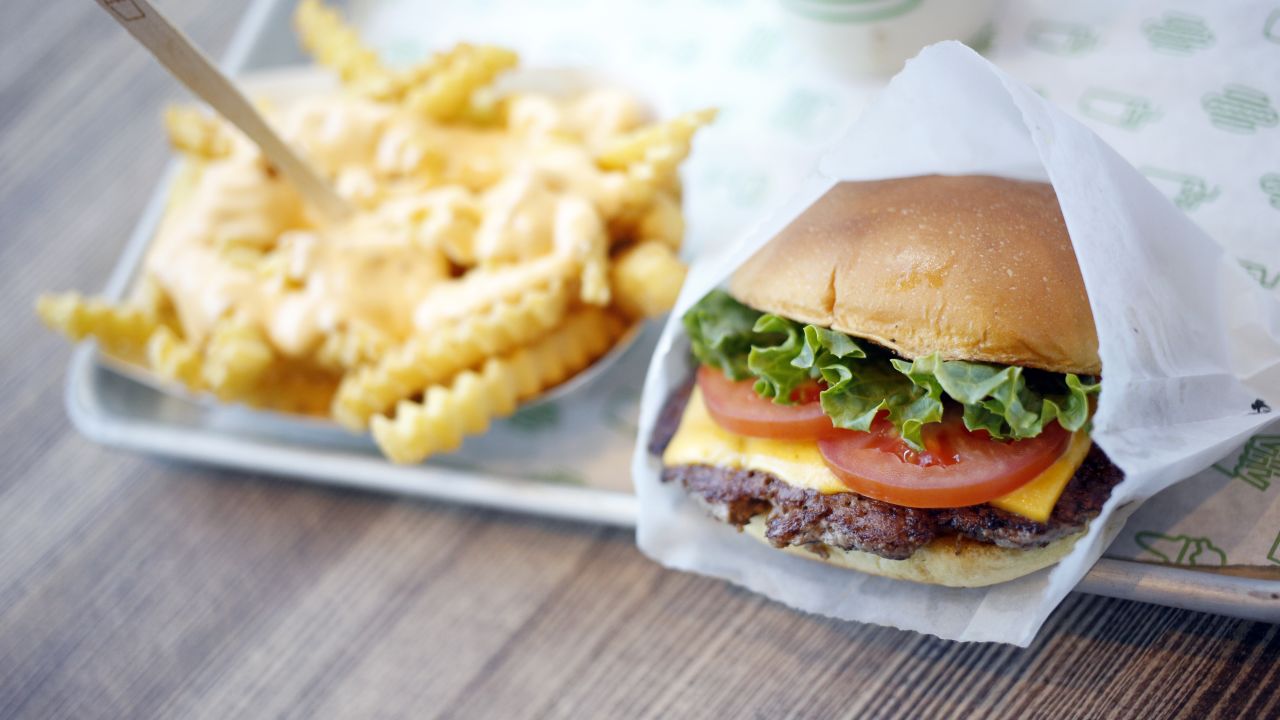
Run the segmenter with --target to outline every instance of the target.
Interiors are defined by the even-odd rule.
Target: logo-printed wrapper
[[[1219,245],[1194,224],[1147,179],[1089,130],[964,46],[951,42],[930,46],[907,65],[781,208],[718,254],[698,260],[663,332],[646,380],[633,474],[640,502],[638,542],[643,552],[668,567],[720,577],[806,612],[924,632],[950,639],[1030,644],[1046,618],[1099,557],[1131,511],[1151,495],[1209,466],[1279,416],[1258,412],[1259,401],[1280,408],[1280,302],[1259,287]],[[856,573],[775,550],[706,515],[678,486],[660,482],[661,463],[645,450],[663,401],[689,374],[692,360],[679,316],[710,289],[724,284],[735,268],[840,180],[868,180],[929,174],[992,174],[1053,183],[1084,279],[1098,333],[1103,375],[1091,437],[1126,474],[1087,533],[1060,564],[1010,582],[976,590],[930,586]]]

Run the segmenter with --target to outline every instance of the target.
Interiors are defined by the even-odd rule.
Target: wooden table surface
[[[663,570],[635,550],[630,532],[342,491],[166,462],[94,446],[73,432],[61,397],[68,345],[39,326],[30,308],[41,289],[100,289],[168,154],[157,112],[182,92],[92,2],[6,2],[0,33],[0,359],[0,717],[196,717],[853,716],[870,715],[1268,717],[1280,713],[1280,637],[1276,626],[1075,594],[1055,613],[1032,648],[952,643],[911,633],[809,617],[716,581]],[[170,0],[164,6],[205,48],[221,53],[246,3],[242,0]]]

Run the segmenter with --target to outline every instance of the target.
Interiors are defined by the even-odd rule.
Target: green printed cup
[[[847,77],[885,76],[896,73],[906,60],[918,53],[924,46],[947,39],[957,39],[979,48],[987,36],[999,0],[806,0],[780,0],[786,15],[786,31],[802,38],[801,44],[820,63]]]

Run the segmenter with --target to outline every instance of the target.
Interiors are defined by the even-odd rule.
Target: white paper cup
[[[959,40],[981,51],[987,43],[999,0],[781,0],[787,28],[814,57],[816,61],[838,74],[851,77],[886,76],[896,73],[908,59],[916,55],[924,46],[943,40]]]

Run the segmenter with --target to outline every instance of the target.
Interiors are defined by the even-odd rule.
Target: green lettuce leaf
[[[741,380],[753,377],[748,368],[748,356],[754,343],[760,341],[753,329],[762,314],[738,302],[722,290],[713,290],[687,311],[682,319],[690,340],[693,353],[700,363],[718,368],[732,380]]]
[[[826,369],[822,375],[829,381],[840,378],[821,393],[820,399],[824,410],[838,427],[867,431],[880,411],[885,410],[890,421],[908,444],[918,449],[922,448],[921,430],[924,424],[941,420],[943,406],[939,397],[914,383],[887,363],[865,363],[852,368],[843,365]]]
[[[882,358],[868,359],[867,353],[854,339],[843,333],[811,325],[803,327],[804,344],[796,343],[798,324],[767,314],[757,325],[757,329],[782,329],[787,322],[791,326],[787,342],[770,350],[769,357],[773,362],[768,365],[755,361],[760,349],[753,348],[750,370],[763,373],[757,383],[758,393],[762,382],[789,392],[804,379],[821,377],[828,386],[820,395],[820,401],[825,412],[837,427],[867,432],[880,411],[887,410],[889,419],[912,444],[921,444],[920,429],[924,423],[940,420],[942,410],[939,390],[926,386],[918,386]],[[777,397],[761,392],[765,397]]]
[[[718,289],[707,295],[683,316],[695,355],[701,363],[717,367],[733,380],[755,378],[755,392],[780,404],[790,404],[793,391],[807,380],[821,378],[828,386],[820,395],[821,406],[837,427],[866,432],[882,411],[910,447],[923,450],[922,431],[926,424],[942,421],[945,397],[962,406],[964,423],[969,430],[985,430],[998,439],[1023,439],[1037,436],[1054,420],[1073,433],[1086,425],[1089,414],[1089,396],[1098,393],[1101,384],[1070,374],[1039,373],[1030,385],[1024,368],[986,363],[944,360],[936,353],[907,362],[877,348],[870,352],[846,334],[812,325],[803,325],[776,315],[758,313]]]
[[[768,336],[779,336],[784,338],[776,344],[756,344],[750,350],[748,356],[748,368],[752,375],[757,378],[754,388],[758,394],[780,404],[791,404],[792,391],[811,377],[808,369],[793,363],[803,349],[802,326],[794,322],[768,313],[759,318],[753,327],[755,332]]]
[[[1088,418],[1088,396],[1099,391],[1100,383],[1083,383],[1075,374],[1053,375],[1041,384],[1050,386],[1048,392],[1044,388],[1033,389],[1028,385],[1024,368],[963,361],[941,361],[936,353],[916,360],[909,364],[899,360],[892,361],[899,370],[922,382],[933,382],[948,396],[963,406],[965,426],[971,430],[984,429],[997,439],[1022,439],[1038,436],[1047,424],[1056,420],[1066,429],[1074,432],[1084,426]]]

